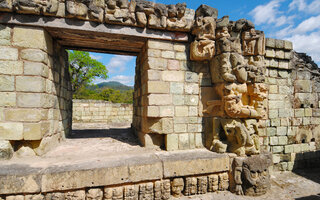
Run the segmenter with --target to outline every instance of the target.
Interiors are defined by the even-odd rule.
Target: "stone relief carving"
[[[217,175],[209,175],[208,178],[208,192],[214,192],[218,191],[219,183],[219,176]]]
[[[261,154],[248,157],[239,157],[234,159],[233,167],[234,175],[233,173],[235,185],[234,191],[239,195],[243,195],[243,194],[251,196],[257,196],[265,194],[270,187],[270,176],[268,168],[272,165],[272,154],[265,152]]]
[[[184,188],[184,182],[183,178],[174,178],[172,182],[171,181],[171,186],[172,196],[173,196],[177,198],[181,196],[182,196],[182,192]]]
[[[93,189],[89,189],[86,196],[86,200],[102,200],[103,198],[103,191],[100,189],[97,188]]]
[[[197,194],[197,178],[195,177],[187,177],[185,180],[185,184],[184,195],[187,196],[193,195]]]

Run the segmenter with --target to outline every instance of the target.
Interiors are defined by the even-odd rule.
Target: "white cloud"
[[[119,73],[123,72],[126,68],[127,63],[131,61],[131,60],[135,58],[133,56],[129,56],[115,55],[117,56],[113,56],[110,61],[106,66],[109,71],[109,73],[113,73],[117,72]]]
[[[315,62],[319,63],[320,61],[320,50],[319,46],[320,42],[320,31],[316,31],[318,32],[313,32],[309,34],[297,34],[290,36],[292,37],[284,38],[285,39],[293,42],[293,46],[295,51],[300,52],[304,52],[311,56]]]
[[[320,15],[319,15],[315,17],[311,17],[307,19],[302,22],[295,28],[294,32],[298,34],[316,30],[320,28]]]
[[[94,55],[90,53],[90,57],[93,59],[97,60],[101,60],[103,57],[99,55]]]
[[[109,81],[116,81],[126,85],[133,86],[134,82],[134,76],[132,76],[118,75],[113,77],[109,79],[107,80]]]
[[[284,0],[274,0],[264,5],[260,5],[254,8],[249,14],[253,17],[254,23],[258,25],[265,24],[272,24],[277,27],[287,24],[291,24],[295,16],[294,15],[290,16],[280,15],[283,13],[279,11],[280,3]]]
[[[309,4],[306,3],[305,0],[293,0],[289,5],[289,11],[291,11],[297,9],[299,10],[297,11],[302,11],[311,14],[316,14],[320,13],[320,1],[318,0],[314,0]]]
[[[305,0],[293,0],[289,5],[289,11],[291,11],[295,9],[298,9],[299,11],[303,11],[307,8],[307,4],[306,4]]]

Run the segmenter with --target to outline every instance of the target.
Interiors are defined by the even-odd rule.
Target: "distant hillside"
[[[116,81],[112,81],[108,82],[104,82],[97,84],[98,88],[109,88],[122,91],[125,91],[133,89],[133,87],[132,86],[128,86]]]

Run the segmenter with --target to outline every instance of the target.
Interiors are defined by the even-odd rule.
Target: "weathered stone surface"
[[[8,140],[0,140],[0,160],[5,159],[10,159],[13,155],[13,148],[11,144]]]
[[[19,61],[0,61],[0,72],[1,74],[16,75],[21,75],[23,72],[23,62]]]
[[[0,50],[0,60],[14,60],[12,61],[18,60],[18,49],[10,47],[1,47]]]
[[[22,140],[23,138],[23,124],[21,123],[7,122],[3,122],[1,123],[0,124],[0,139],[5,140]]]

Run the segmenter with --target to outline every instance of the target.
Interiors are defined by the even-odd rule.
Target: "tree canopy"
[[[107,76],[108,71],[105,65],[104,65],[100,62],[90,57],[90,56],[89,52],[77,51],[73,50],[75,51],[68,51],[69,57],[69,70],[71,78],[73,92],[77,91],[82,87],[89,84],[93,81],[94,78],[99,78],[108,79],[108,74]]]

